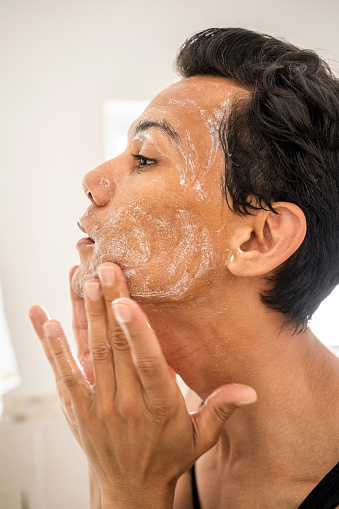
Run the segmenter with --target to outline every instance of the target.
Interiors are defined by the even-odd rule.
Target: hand
[[[69,275],[70,291],[73,315],[72,320],[73,330],[77,348],[77,357],[89,383],[92,384],[94,381],[93,367],[88,342],[88,328],[87,317],[83,298],[79,297],[73,290],[71,284],[72,278],[77,267],[75,266],[70,269]],[[29,311],[29,315],[36,333],[40,340],[54,373],[56,380],[56,384],[61,405],[63,411],[75,436],[81,445],[80,438],[75,419],[70,396],[63,383],[60,378],[57,365],[45,341],[45,336],[43,326],[50,318],[45,309],[40,306],[32,306]]]
[[[67,393],[71,404],[65,405],[69,420],[76,427],[80,442],[94,470],[101,489],[103,508],[112,507],[119,509],[172,507],[175,483],[182,473],[190,467],[199,457],[216,443],[225,422],[237,407],[257,400],[255,392],[247,386],[232,384],[221,387],[209,397],[199,412],[189,414],[172,369],[167,365],[156,337],[147,322],[147,318],[139,306],[127,297],[119,298],[128,292],[122,273],[116,265],[106,263],[99,268],[100,281],[93,279],[85,284],[85,302],[88,324],[88,345],[92,360],[95,384],[91,384],[89,378],[72,354],[60,324],[54,320],[43,322],[43,341],[45,351],[55,373],[58,385],[62,387],[62,394]],[[32,316],[38,316],[36,309]]]
[[[73,290],[71,284],[73,276],[77,266],[73,266],[69,273],[70,291],[73,315],[72,320],[73,330],[77,348],[77,357],[89,383],[92,384],[94,381],[93,367],[88,342],[88,328],[87,317],[83,298],[79,297]],[[70,396],[61,379],[56,365],[50,351],[45,344],[43,328],[44,323],[48,321],[49,317],[45,310],[39,306],[32,306],[29,311],[30,318],[37,334],[43,346],[48,359],[53,369],[56,380],[56,384],[60,402],[63,412],[73,433],[82,448],[81,438],[73,410]],[[100,491],[94,470],[90,464],[89,466],[90,497],[92,509],[101,509],[100,495]]]

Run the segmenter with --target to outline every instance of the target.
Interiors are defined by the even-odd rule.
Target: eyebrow
[[[180,144],[180,136],[176,130],[165,120],[141,120],[136,126],[134,130],[134,135],[142,133],[150,129],[156,128],[161,130],[167,134],[176,144]]]

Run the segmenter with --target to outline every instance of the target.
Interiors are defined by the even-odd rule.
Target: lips
[[[88,237],[84,237],[77,242],[76,247],[78,249],[82,248],[80,247],[90,246],[94,245],[95,242],[90,238]]]
[[[79,240],[76,246],[77,249],[82,248],[80,247],[92,246],[95,242],[88,234],[86,230],[81,221],[82,220],[78,220],[77,224],[78,224],[79,229],[83,232],[89,236],[83,238]]]

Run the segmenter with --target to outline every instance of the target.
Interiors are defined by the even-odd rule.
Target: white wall
[[[194,31],[212,26],[228,26],[237,25],[302,42],[308,47],[319,50],[330,59],[339,61],[339,2],[335,0],[285,0],[279,3],[272,0],[241,0],[234,2],[223,0],[170,0],[119,1],[109,0],[2,0],[0,8],[0,68],[1,148],[0,152],[1,198],[1,232],[0,269],[6,310],[23,384],[7,397],[11,398],[25,394],[47,393],[54,390],[52,376],[27,318],[27,309],[33,303],[43,303],[54,317],[62,320],[69,331],[70,325],[67,273],[70,266],[77,262],[76,241],[80,235],[75,223],[87,206],[81,190],[81,179],[83,174],[100,163],[103,157],[103,128],[102,109],[104,101],[111,99],[148,99],[173,80],[172,62],[180,43]]]

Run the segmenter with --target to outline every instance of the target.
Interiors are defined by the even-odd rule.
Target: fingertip
[[[31,305],[28,311],[28,314],[31,319],[34,317],[39,307],[38,305]]]
[[[255,390],[251,387],[247,386],[244,386],[241,395],[238,396],[242,398],[240,399],[234,403],[236,405],[235,406],[239,407],[255,403],[257,402],[257,394]]]
[[[132,315],[131,304],[132,302],[134,302],[127,298],[122,297],[114,300],[111,305],[116,319],[119,323],[125,324],[131,320]]]
[[[69,271],[69,277],[71,281],[72,279],[72,278],[75,272],[79,266],[80,265],[74,265]]]
[[[47,311],[43,306],[39,305],[33,305],[29,308],[28,312],[29,318],[30,318],[32,322],[37,322],[42,326],[44,322],[50,319],[50,317]]]
[[[239,407],[254,403],[257,401],[257,393],[252,387],[242,384],[231,383],[218,388],[207,398],[206,403],[211,399],[215,400],[220,400],[221,404],[223,402],[228,405],[230,404]]]
[[[108,261],[101,263],[97,268],[98,272],[99,270],[99,268],[109,267],[114,269],[117,279],[122,279],[120,280],[126,281],[126,278],[123,270],[121,266],[120,266],[116,263]]]
[[[80,298],[73,288],[73,278],[75,273],[79,266],[80,265],[74,265],[69,271],[69,286],[70,294],[72,299]]]
[[[103,295],[99,279],[92,278],[87,281],[86,282],[84,286],[84,292],[86,297],[90,300],[97,300],[101,298]]]

